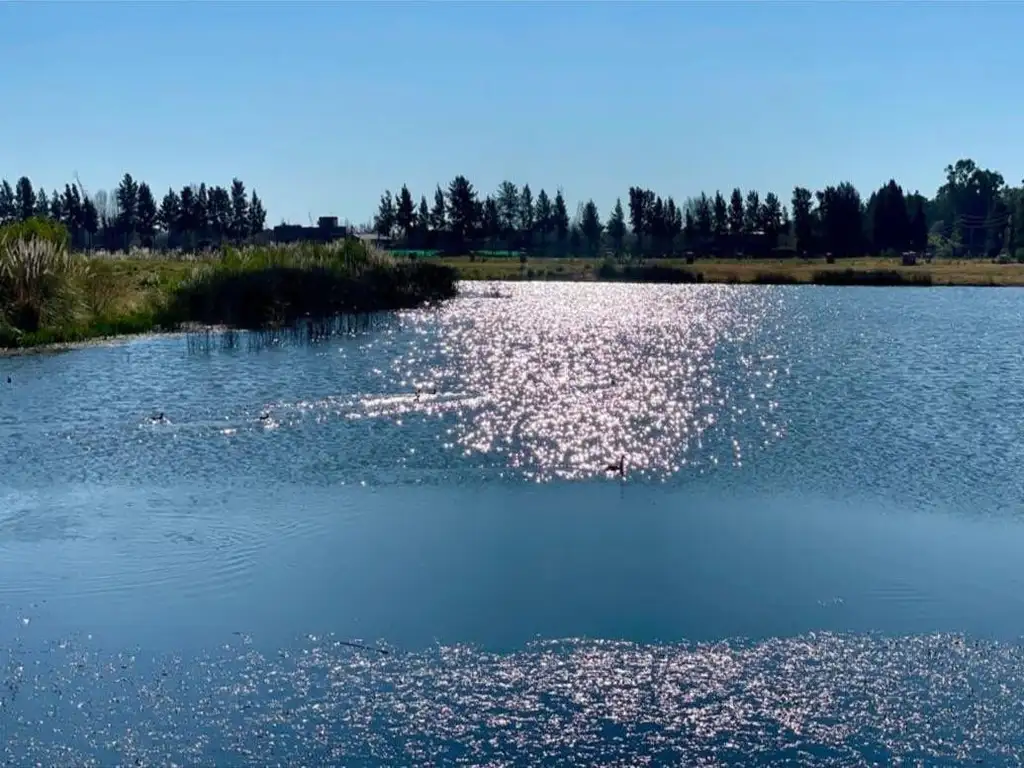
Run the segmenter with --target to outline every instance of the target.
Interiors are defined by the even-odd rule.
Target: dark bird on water
[[[415,391],[415,400],[418,401],[421,394],[435,395],[437,391],[436,386],[434,388],[428,389],[417,387]]]
[[[605,472],[618,474],[620,477],[624,477],[625,473],[625,456],[621,455],[618,463],[606,465]]]

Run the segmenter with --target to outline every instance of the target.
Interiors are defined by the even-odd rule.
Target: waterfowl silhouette
[[[625,456],[621,454],[618,463],[606,465],[605,473],[615,473],[622,477],[625,475]]]
[[[414,401],[418,402],[422,394],[435,395],[437,391],[436,386],[428,390],[427,388],[417,387],[415,391]]]

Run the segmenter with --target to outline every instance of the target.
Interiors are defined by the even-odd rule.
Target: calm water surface
[[[1012,290],[540,284],[475,286],[445,308],[378,320],[375,329],[310,345],[239,342],[200,350],[175,336],[0,360],[0,731],[10,763],[111,764],[570,765],[953,762],[1017,764],[1024,755],[1024,505],[1024,358],[1024,293]],[[625,455],[624,481],[603,471]]]

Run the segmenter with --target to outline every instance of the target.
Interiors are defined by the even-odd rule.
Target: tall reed
[[[0,238],[0,313],[5,324],[21,331],[33,332],[44,326],[60,326],[74,323],[81,306],[81,294],[78,281],[87,271],[82,259],[71,254],[63,244],[39,238],[24,239],[3,234]]]

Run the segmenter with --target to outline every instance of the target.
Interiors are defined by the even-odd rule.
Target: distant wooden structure
[[[346,238],[349,234],[348,228],[338,224],[338,218],[333,216],[319,217],[317,227],[288,224],[282,224],[273,228],[272,233],[273,242],[281,244],[300,242],[314,242],[325,243]]]

